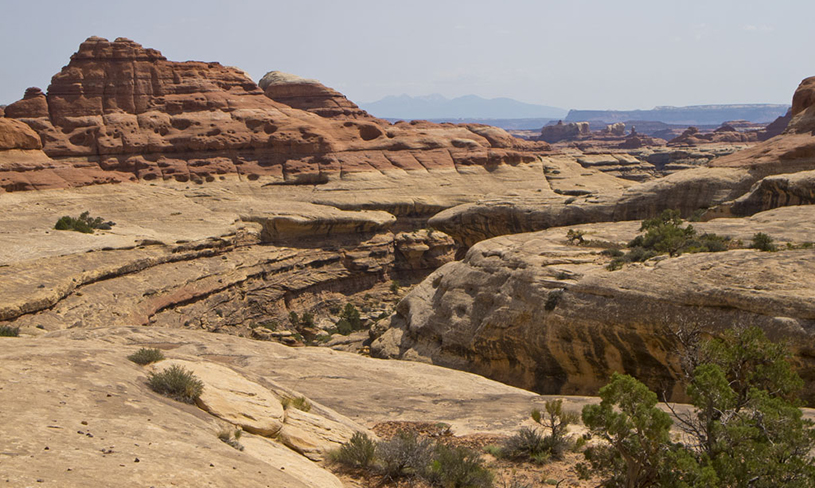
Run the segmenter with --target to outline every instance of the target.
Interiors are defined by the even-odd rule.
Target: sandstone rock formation
[[[574,140],[581,136],[585,136],[589,134],[589,126],[588,122],[574,122],[565,124],[561,121],[554,125],[549,125],[542,128],[539,140],[544,141],[549,143],[553,143],[565,140]]]
[[[112,42],[96,37],[84,41],[67,66],[53,78],[46,96],[36,89],[28,89],[24,98],[6,108],[6,117],[24,121],[40,135],[46,155],[59,160],[61,185],[53,181],[41,184],[37,170],[26,173],[31,187],[80,186],[97,181],[104,172],[111,182],[175,180],[181,182],[209,182],[235,176],[261,183],[316,184],[361,173],[376,174],[436,169],[455,170],[463,166],[492,166],[535,162],[535,151],[545,150],[545,144],[517,141],[498,129],[433,124],[388,126],[374,119],[335,114],[335,121],[273,101],[242,71],[215,63],[167,61],[159,52],[122,38]],[[271,78],[267,78],[267,90],[279,85]],[[327,90],[305,83],[323,94]]]
[[[482,374],[503,382],[545,393],[594,394],[614,370],[636,375],[653,389],[681,398],[677,345],[669,331],[697,323],[710,333],[736,325],[760,325],[772,338],[789,340],[806,383],[808,401],[815,401],[815,364],[811,359],[815,344],[815,310],[812,305],[815,288],[806,277],[815,271],[815,258],[810,250],[785,250],[774,254],[742,249],[719,253],[692,254],[626,266],[623,270],[611,272],[602,267],[611,259],[599,254],[605,243],[625,244],[638,232],[639,221],[577,226],[593,244],[574,246],[566,240],[567,226],[529,234],[520,234],[481,241],[470,249],[463,261],[450,263],[437,270],[400,302],[387,330],[371,347],[377,356],[423,361]],[[783,242],[815,242],[814,206],[801,206],[771,210],[746,219],[721,219],[694,225],[701,232],[713,232],[748,242],[755,232],[765,232]]]
[[[734,152],[732,147],[722,147],[726,155],[714,158],[715,154],[698,151],[668,152],[656,151],[645,157],[659,169],[675,161],[680,163],[678,168],[692,166],[682,161],[687,159],[706,160],[706,166],[673,173],[668,176],[628,187],[620,194],[608,191],[585,197],[577,197],[568,204],[543,205],[532,199],[482,199],[474,203],[461,205],[440,212],[429,221],[432,226],[450,235],[465,246],[486,238],[512,233],[533,231],[555,226],[592,222],[629,220],[649,218],[666,209],[677,209],[686,217],[713,207],[706,219],[727,215],[734,201],[750,192],[752,187],[768,176],[809,171],[815,169],[815,137],[810,127],[815,110],[810,104],[815,98],[812,94],[815,81],[808,77],[795,92],[791,123],[783,134],[748,148]],[[768,205],[772,205],[805,201],[797,198],[768,199]],[[751,211],[766,210],[771,207],[748,206],[742,207]],[[807,190],[797,189],[798,195]]]
[[[764,141],[781,134],[785,131],[792,117],[791,109],[784,115],[779,117],[758,133],[758,141]]]
[[[607,125],[604,131],[607,134],[613,136],[625,136],[625,131],[626,127],[624,123],[618,122],[613,124]]]
[[[259,86],[269,98],[297,109],[308,111],[327,118],[346,118],[376,120],[340,93],[322,84],[318,80],[307,79],[291,74],[278,71],[271,71],[265,74],[258,83]]]
[[[63,191],[24,192],[5,194],[0,205],[7,217],[0,233],[0,319],[34,332],[75,327],[138,325],[158,325],[201,329],[249,335],[255,325],[273,320],[286,324],[289,312],[324,311],[334,305],[343,306],[348,297],[396,279],[419,279],[441,264],[452,260],[455,250],[451,239],[440,232],[394,232],[394,216],[380,211],[345,211],[311,204],[274,202],[253,189],[221,183],[218,189],[176,190],[145,185],[101,186]],[[89,235],[52,229],[61,215],[77,215],[86,210],[117,223],[112,229]]]
[[[146,386],[147,372],[176,363],[195,370],[204,382],[204,394],[224,394],[222,406],[246,423],[256,409],[256,397],[244,395],[256,391],[269,399],[305,395],[313,406],[308,413],[290,409],[283,412],[283,428],[304,433],[326,450],[337,443],[327,437],[340,438],[350,430],[365,430],[397,416],[404,421],[441,421],[451,424],[456,433],[503,433],[515,429],[534,405],[540,407],[545,398],[474,375],[416,363],[387,362],[324,349],[293,348],[226,335],[148,327],[102,328],[55,332],[43,337],[0,338],[0,371],[3,381],[0,393],[4,414],[13,420],[1,424],[3,477],[12,486],[57,485],[67,487],[102,486],[262,486],[296,488],[339,488],[345,485],[323,466],[285,445],[295,436],[273,439],[245,431],[239,441],[245,448],[241,452],[218,440],[219,431],[236,426],[193,405],[183,404],[154,393]],[[140,367],[125,358],[141,347],[160,347],[168,359],[149,367]],[[566,401],[566,408],[576,411],[587,399],[574,398]],[[229,392],[216,384],[219,374],[228,377]]]
[[[742,143],[755,142],[759,140],[757,132],[740,132],[730,125],[726,123],[721,126],[712,132],[702,133],[695,127],[690,127],[679,136],[667,142],[667,146],[696,146],[702,144],[731,143]]]

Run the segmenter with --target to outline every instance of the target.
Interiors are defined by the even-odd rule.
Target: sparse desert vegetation
[[[0,337],[19,337],[19,327],[15,327],[6,325],[0,325]]]
[[[203,382],[194,375],[194,373],[178,365],[173,365],[157,373],[150,373],[148,379],[148,384],[153,391],[185,403],[195,403],[202,393],[204,388]]]
[[[95,229],[106,230],[110,230],[115,223],[107,221],[100,217],[91,217],[89,211],[84,211],[78,217],[62,216],[57,222],[53,228],[57,230],[69,230],[84,233],[93,234]]]
[[[166,358],[163,353],[159,348],[140,348],[139,350],[127,357],[131,361],[140,365],[146,365],[160,361]]]
[[[815,77],[804,79],[787,104],[713,105],[616,112],[513,104],[534,119],[504,119],[504,128],[464,119],[395,121],[314,80],[273,70],[255,81],[263,66],[230,67],[215,60],[177,62],[131,39],[88,37],[41,89],[22,78],[40,70],[18,64],[70,41],[56,28],[74,6],[52,1],[31,21],[30,9],[4,9],[5,24],[26,26],[24,41],[16,29],[0,29],[9,47],[0,117],[0,407],[9,421],[0,423],[0,478],[9,486],[112,486],[125,480],[138,485],[445,488],[702,488],[815,487],[815,284]],[[435,5],[432,13],[406,2],[365,11],[366,33],[386,25],[389,42],[366,42],[337,32],[360,23],[356,7],[275,9],[264,2],[231,12],[229,26],[203,8],[180,23],[168,9],[130,8],[104,1],[69,20],[97,29],[110,19],[135,17],[146,27],[154,16],[184,39],[203,27],[218,40],[256,46],[269,44],[269,31],[239,17],[275,18],[275,39],[296,39],[295,49],[330,45],[328,68],[350,57],[405,63],[403,40],[421,58],[451,66],[388,66],[391,79],[338,76],[355,93],[439,85],[444,93],[477,86],[499,95],[502,82],[577,106],[618,103],[645,104],[716,97],[719,71],[734,104],[754,83],[775,101],[800,77],[800,67],[762,62],[807,60],[815,33],[806,25],[815,9],[806,2],[704,11],[706,27],[678,37],[662,24],[642,32],[624,3],[604,9],[565,6],[542,16],[532,1],[520,9],[499,5]],[[488,41],[501,60],[467,71],[480,50],[466,47],[481,19],[496,28]],[[652,4],[640,12],[688,26],[700,12]],[[646,55],[648,69],[615,71],[613,49]],[[583,32],[605,33],[636,32],[633,44],[620,37],[599,49],[585,49]],[[522,28],[526,18],[561,40],[556,58],[541,56],[540,29]],[[747,58],[771,83],[734,81]],[[710,84],[659,82],[678,60],[692,59],[673,72]],[[717,35],[740,49],[704,49]],[[239,36],[216,35],[232,25],[246,26]],[[479,96],[457,96],[456,104],[482,103]],[[682,94],[645,92],[664,88],[689,90]],[[418,35],[400,36],[401,21]],[[447,106],[441,95],[421,102]]]

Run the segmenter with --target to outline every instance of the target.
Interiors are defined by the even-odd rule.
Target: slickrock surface
[[[5,440],[0,448],[0,474],[13,486],[211,486],[342,487],[336,476],[284,444],[296,437],[290,434],[275,439],[245,432],[239,442],[246,448],[241,452],[220,441],[216,435],[230,424],[219,417],[250,423],[262,395],[270,407],[283,396],[305,395],[313,405],[309,412],[273,407],[284,426],[327,449],[349,433],[389,420],[448,422],[458,435],[476,432],[504,434],[517,428],[535,405],[541,406],[545,398],[474,375],[422,364],[378,360],[320,348],[290,348],[277,344],[208,333],[147,327],[68,330],[37,338],[0,338],[0,399],[7,422],[0,424],[0,435]],[[204,396],[219,395],[225,402],[215,416],[194,405],[181,404],[151,391],[146,383],[148,371],[164,369],[176,363],[194,370],[204,383]],[[168,359],[145,368],[125,359],[141,347],[161,347]],[[572,398],[565,401],[566,408],[575,412],[588,399]],[[227,378],[227,391],[218,381]]]
[[[598,254],[602,247],[568,245],[565,227],[486,240],[471,247],[463,261],[451,263],[438,269],[401,301],[386,333],[372,344],[372,352],[378,356],[425,361],[482,374],[500,381],[545,393],[594,394],[614,370],[633,374],[654,389],[679,396],[678,350],[668,331],[681,325],[697,323],[712,331],[735,325],[759,325],[773,338],[789,339],[806,382],[808,401],[815,401],[815,364],[811,360],[815,347],[815,283],[809,278],[815,271],[815,255],[811,249],[785,250],[785,242],[815,242],[815,206],[782,207],[743,219],[719,219],[693,226],[700,232],[712,232],[748,242],[756,232],[765,232],[780,241],[781,252],[769,253],[747,250],[682,255],[677,258],[657,259],[611,272],[603,267],[611,259]],[[575,226],[586,233],[586,239],[624,244],[637,235],[639,221]]]
[[[249,333],[251,324],[285,318],[289,312],[321,307],[394,279],[422,277],[438,266],[452,260],[455,249],[451,239],[438,231],[395,231],[393,215],[380,211],[350,211],[300,202],[278,202],[245,185],[185,188],[154,187],[147,185],[97,186],[78,189],[8,193],[0,201],[5,223],[0,230],[0,322],[8,321],[33,332],[63,328],[149,324]],[[63,215],[76,216],[85,211],[117,224],[93,234],[53,230],[54,222]]]

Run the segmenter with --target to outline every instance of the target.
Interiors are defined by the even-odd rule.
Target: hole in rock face
[[[374,125],[359,125],[359,132],[360,136],[363,140],[368,141],[375,139],[383,135],[383,131],[378,127]]]
[[[185,119],[173,118],[171,121],[171,125],[176,129],[180,130],[184,130],[188,128],[192,125],[192,121]]]
[[[92,144],[93,139],[90,133],[85,131],[72,135],[69,139],[69,143],[80,146],[88,146]]]

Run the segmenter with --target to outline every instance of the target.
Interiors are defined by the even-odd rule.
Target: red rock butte
[[[28,88],[23,99],[5,108],[5,118],[22,121],[40,137],[44,154],[3,158],[3,150],[17,149],[38,150],[34,147],[0,146],[0,189],[8,191],[82,186],[90,184],[145,180],[210,181],[231,175],[271,183],[320,183],[352,173],[446,169],[472,165],[493,166],[533,161],[548,145],[517,140],[503,130],[487,126],[420,123],[389,123],[369,116],[341,94],[316,82],[289,75],[264,76],[266,93],[241,70],[211,62],[171,62],[155,49],[147,49],[128,39],[118,38],[113,42],[94,36],[83,42],[66,67],[53,77],[46,94],[37,88]],[[23,130],[19,125],[2,125],[0,132]],[[21,136],[1,136],[0,141]]]

